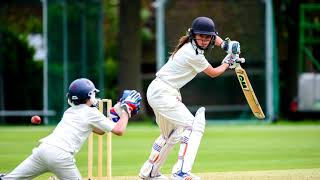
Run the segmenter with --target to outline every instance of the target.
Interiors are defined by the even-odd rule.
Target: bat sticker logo
[[[248,90],[249,90],[247,83],[245,80],[245,77],[242,75],[238,75],[238,78],[243,89]]]

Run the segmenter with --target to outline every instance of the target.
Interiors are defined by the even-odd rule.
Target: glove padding
[[[134,90],[124,90],[123,93],[122,97],[119,99],[119,102],[123,102],[133,91],[138,92]],[[139,111],[141,107],[140,103],[141,99],[140,92],[139,94],[140,98],[138,107],[131,112],[132,117],[133,116],[137,114],[138,114]]]
[[[126,93],[123,93],[120,104],[121,108],[122,108],[128,113],[129,117],[131,117],[131,113],[136,111],[138,112],[140,108],[140,103],[142,99],[140,93],[132,89],[130,93],[126,92],[130,95],[126,95]]]
[[[114,122],[118,122],[120,118],[121,115],[122,117],[122,110],[124,110],[128,113],[129,117],[131,117],[137,114],[138,114],[139,111],[141,107],[140,101],[141,103],[141,94],[134,90],[125,90],[122,95],[119,99],[117,103],[110,109],[110,114],[111,118]],[[129,110],[132,109],[130,113],[129,114],[127,110],[129,107]],[[135,97],[137,99],[129,98],[131,97]],[[135,94],[135,96],[132,95]],[[127,105],[128,103],[128,107]]]
[[[244,58],[240,58],[239,55],[240,54],[227,54],[229,55],[225,55],[227,56],[223,59],[222,64],[224,63],[229,65],[228,69],[229,67],[229,69],[233,69],[237,67],[240,63],[244,63],[245,61],[245,59]]]
[[[228,64],[229,66],[229,68],[235,64],[235,60],[237,59],[233,58],[233,54],[227,54],[223,60],[222,60],[221,64]]]
[[[232,41],[228,38],[226,38],[225,41],[222,42],[221,47],[225,52],[226,50],[226,53],[231,54],[240,54],[240,43],[237,41]]]

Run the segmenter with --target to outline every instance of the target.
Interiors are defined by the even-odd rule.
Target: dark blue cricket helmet
[[[193,20],[191,29],[191,33],[194,34],[202,34],[211,35],[213,36],[217,34],[213,20],[207,17],[197,17],[197,18]]]
[[[88,79],[84,78],[80,78],[75,80],[70,84],[69,89],[67,94],[67,98],[75,105],[81,104],[85,103],[86,100],[91,98],[93,94],[94,96],[95,94],[95,92],[99,92],[99,90],[95,88],[95,85]]]
[[[195,40],[196,45],[199,49],[206,50],[214,47],[215,40],[218,33],[217,31],[216,33],[215,25],[212,19],[211,19],[207,17],[198,17],[192,21],[192,27],[188,29],[188,34],[190,42],[191,41],[193,40],[196,34],[201,34],[210,35],[212,36],[210,44],[205,48],[202,47],[198,45],[196,41]],[[198,54],[198,52],[196,49],[196,54]]]

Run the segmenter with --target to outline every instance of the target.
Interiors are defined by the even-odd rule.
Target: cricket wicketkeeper
[[[107,117],[96,108],[98,102],[95,96],[99,91],[89,79],[81,78],[72,82],[67,93],[68,103],[72,106],[65,111],[61,120],[52,133],[46,137],[40,140],[40,145],[32,150],[32,154],[19,165],[10,173],[0,178],[0,179],[5,180],[32,179],[46,172],[53,172],[60,180],[81,180],[82,178],[80,173],[75,163],[74,155],[78,152],[83,144],[91,133],[92,132],[102,135],[106,132],[112,132],[112,133],[120,136],[125,132],[129,118],[139,111],[141,98],[140,93],[134,90],[126,90],[117,104],[111,109],[112,119]]]
[[[199,145],[205,129],[205,107],[200,107],[194,116],[187,108],[182,101],[180,89],[195,77],[198,73],[203,72],[212,78],[220,75],[229,68],[234,68],[237,62],[231,55],[240,55],[240,45],[238,41],[222,40],[217,34],[213,20],[207,17],[199,17],[193,20],[192,26],[188,31],[187,35],[181,37],[174,51],[165,65],[156,73],[156,77],[149,86],[147,92],[147,99],[154,112],[161,134],[155,141],[152,147],[150,155],[146,162],[142,165],[139,175],[143,180],[167,180],[168,178],[160,173],[160,169],[166,160],[170,152],[175,144],[180,143],[180,147],[178,159],[172,170],[172,174],[171,178],[175,180],[199,180],[200,178],[191,173],[192,167],[195,160]],[[215,68],[210,65],[204,55],[204,51],[218,45],[229,54],[222,60],[221,65]]]

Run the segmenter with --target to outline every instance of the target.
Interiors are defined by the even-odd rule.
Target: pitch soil
[[[283,170],[279,170],[257,171],[250,171],[228,172],[224,172],[204,173],[197,173],[197,175],[201,177],[201,180],[320,180],[320,168],[316,168],[318,169],[301,169]],[[120,176],[116,177],[112,177],[112,180],[138,180],[140,179],[136,176]]]

